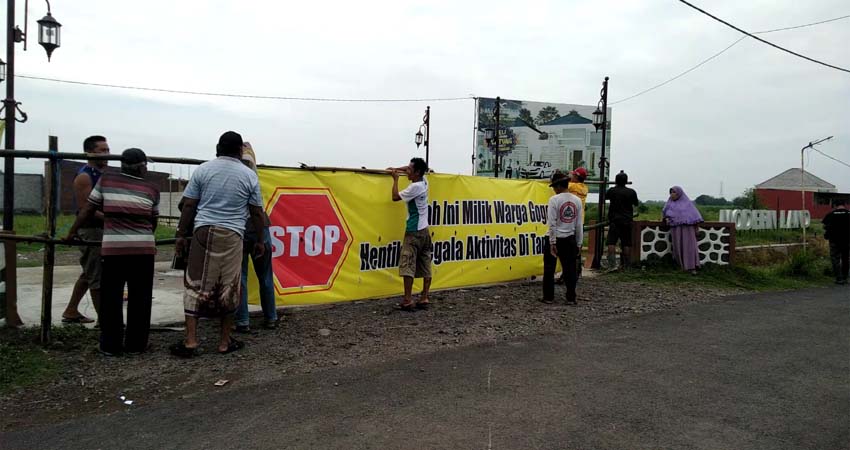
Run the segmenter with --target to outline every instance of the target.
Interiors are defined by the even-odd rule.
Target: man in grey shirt
[[[182,213],[177,233],[176,251],[178,255],[189,254],[185,274],[184,312],[186,319],[186,340],[171,346],[171,352],[177,356],[190,357],[196,355],[199,344],[197,337],[198,317],[216,317],[221,319],[220,339],[217,350],[223,354],[241,349],[245,345],[230,336],[234,313],[239,304],[243,237],[246,223],[250,216],[256,230],[263,227],[263,206],[257,174],[240,162],[243,145],[242,136],[232,131],[222,134],[217,147],[217,158],[200,165],[193,175],[184,192]],[[254,253],[261,256],[265,250],[261,242],[254,246]],[[186,238],[192,234],[191,246]]]

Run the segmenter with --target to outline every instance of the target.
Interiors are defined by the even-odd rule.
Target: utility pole
[[[833,135],[825,138],[812,142],[805,146],[801,150],[801,181],[800,185],[801,193],[801,209],[805,211],[806,209],[806,203],[804,185],[804,177],[805,173],[804,168],[804,155],[806,149],[814,149],[814,146],[829,140],[833,138]],[[807,247],[806,236],[806,230],[805,223],[801,222],[803,245],[803,250],[805,251]]]

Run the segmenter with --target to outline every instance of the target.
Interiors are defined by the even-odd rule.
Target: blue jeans
[[[235,325],[249,325],[248,296],[247,282],[248,278],[248,259],[251,258],[259,284],[261,304],[264,316],[267,321],[277,321],[275,298],[275,290],[272,271],[272,252],[270,235],[268,227],[263,230],[265,251],[263,257],[257,258],[253,255],[253,248],[258,239],[255,233],[246,233],[244,238],[241,280],[241,301],[236,313]]]

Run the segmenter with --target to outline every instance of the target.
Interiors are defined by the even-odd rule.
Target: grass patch
[[[58,352],[78,351],[97,344],[97,332],[80,326],[55,326],[51,328],[52,338],[52,343],[47,349],[39,343],[40,329],[36,327],[32,327],[17,329],[5,328],[0,330],[0,395],[12,390],[34,385],[51,380],[60,375],[62,367],[56,357]]]
[[[0,394],[19,388],[35,384],[50,379],[58,374],[58,366],[50,357],[48,352],[36,343],[38,329],[0,329],[2,338],[0,342]]]
[[[14,222],[16,234],[21,235],[40,235],[46,233],[47,228],[46,217],[42,215],[38,215],[16,214]],[[64,237],[67,233],[74,221],[75,215],[64,214],[57,217],[56,230],[58,238]],[[37,252],[43,250],[45,244],[37,243],[27,243],[19,242],[17,246],[18,252]],[[159,225],[155,233],[156,239],[165,239],[174,237],[176,229],[168,226]],[[65,246],[60,245],[56,247],[56,251],[75,251],[75,247]],[[38,262],[33,265],[42,265]]]
[[[733,266],[710,265],[705,267],[695,276],[682,271],[670,261],[658,261],[638,268],[606,274],[605,276],[615,281],[624,281],[663,284],[690,285],[724,288],[736,288],[755,291],[788,290],[824,286],[833,281],[829,274],[829,263],[825,258],[809,253],[800,252],[782,262],[762,267],[740,264]]]
[[[32,385],[51,378],[59,372],[57,366],[51,359],[47,353],[39,347],[32,345],[27,346],[15,345],[0,341],[0,394],[5,393],[11,390]]]

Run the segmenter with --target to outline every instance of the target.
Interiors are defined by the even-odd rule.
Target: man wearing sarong
[[[264,227],[262,199],[257,174],[241,162],[243,139],[237,132],[229,131],[221,135],[217,148],[217,158],[200,165],[191,178],[184,192],[180,223],[177,232],[176,251],[180,256],[188,251],[188,261],[185,273],[184,313],[186,318],[186,339],[170,347],[172,354],[183,357],[192,357],[198,353],[197,323],[199,317],[220,318],[220,339],[216,350],[223,355],[243,348],[244,344],[230,336],[234,313],[239,305],[241,294],[240,284],[243,243],[246,222],[250,217],[256,230]],[[257,242],[254,247],[255,255],[262,256],[265,250],[263,242]],[[191,246],[185,237],[192,234]]]

